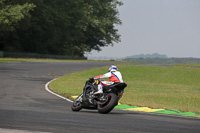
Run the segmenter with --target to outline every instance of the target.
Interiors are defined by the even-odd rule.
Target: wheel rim
[[[80,105],[81,107],[81,105],[80,101],[74,101],[73,106],[73,108],[78,108]]]
[[[112,95],[108,95],[106,96],[108,100],[104,103],[106,104],[99,104],[99,108],[103,109],[104,108],[109,104],[112,99]]]

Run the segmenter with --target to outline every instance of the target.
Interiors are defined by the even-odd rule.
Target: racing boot
[[[103,93],[103,89],[99,89],[98,91],[93,94],[102,94]]]
[[[103,92],[103,88],[101,84],[99,84],[98,87],[98,91],[93,94],[102,94]]]

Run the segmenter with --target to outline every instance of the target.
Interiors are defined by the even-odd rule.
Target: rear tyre
[[[80,96],[76,98],[73,102],[71,107],[72,111],[76,111],[76,112],[81,110],[82,108],[82,104],[80,100],[79,100],[81,96]]]
[[[107,100],[104,104],[98,104],[98,112],[104,114],[108,113],[116,106],[118,102],[118,98],[116,94],[112,93],[110,93],[105,96]]]

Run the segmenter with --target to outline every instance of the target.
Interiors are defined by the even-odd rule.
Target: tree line
[[[167,58],[167,56],[163,54],[155,53],[151,54],[142,54],[134,55],[126,57],[127,58]]]
[[[71,56],[83,57],[85,52],[89,52],[92,50],[96,50],[100,51],[102,47],[107,46],[120,41],[120,36],[115,26],[121,24],[121,20],[119,18],[118,6],[122,6],[122,2],[115,0],[0,0],[0,51],[19,52],[26,52],[44,54],[66,55]]]
[[[198,58],[124,58],[126,59],[122,59],[125,61],[139,63],[145,64],[156,65],[165,65],[180,64],[200,64],[200,59]]]

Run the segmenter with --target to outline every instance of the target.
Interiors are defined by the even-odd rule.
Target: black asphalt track
[[[200,119],[156,114],[130,111],[114,110],[108,114],[100,114],[95,110],[82,110],[79,112],[71,112],[71,103],[65,100],[59,98],[51,94],[45,90],[45,84],[51,80],[62,75],[97,67],[108,66],[112,63],[94,62],[16,62],[14,63],[0,63],[0,133],[7,131],[10,132],[22,132],[25,130],[31,132],[37,132],[70,133],[85,132],[83,133],[92,132],[122,133],[131,132],[156,132],[160,133],[167,132],[194,133],[200,133]]]

